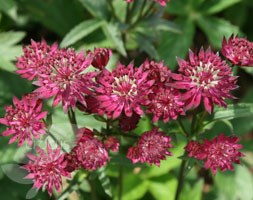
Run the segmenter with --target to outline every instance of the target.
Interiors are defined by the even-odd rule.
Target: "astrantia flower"
[[[133,63],[129,64],[127,67],[119,63],[116,68],[111,72],[105,69],[96,78],[98,85],[95,89],[97,93],[97,98],[100,102],[100,107],[104,110],[108,117],[116,118],[120,116],[123,110],[126,116],[131,117],[134,111],[139,115],[143,114],[141,107],[141,105],[147,105],[148,103],[147,95],[151,92],[150,88],[154,82],[153,80],[148,81],[147,78],[148,72],[143,72],[142,67],[137,68],[133,68]]]
[[[119,145],[119,140],[113,136],[110,136],[104,141],[104,145],[105,149],[110,150],[113,152],[117,152],[119,149],[119,147],[120,143]]]
[[[131,117],[126,116],[123,112],[119,118],[119,125],[121,129],[125,132],[130,131],[136,128],[138,123],[140,119],[140,115],[139,115],[134,112],[133,113]]]
[[[42,112],[42,101],[36,98],[34,95],[30,94],[30,95],[23,96],[21,100],[20,100],[13,96],[13,102],[14,106],[6,106],[6,113],[4,118],[0,118],[0,123],[6,125],[7,129],[3,132],[3,136],[8,136],[12,135],[12,137],[8,143],[12,143],[18,139],[18,146],[21,146],[26,140],[31,147],[33,138],[39,139],[41,134],[45,134],[45,125],[42,119],[46,116],[47,112]]]
[[[155,84],[154,82],[153,87],[158,87],[162,84],[163,85],[167,80],[168,82],[170,77],[171,71],[167,68],[169,67],[165,66],[163,62],[156,63],[158,62],[146,60],[142,65],[143,69],[149,73],[148,76],[148,80],[155,80]]]
[[[65,170],[66,164],[64,160],[64,154],[60,154],[60,149],[59,145],[54,151],[48,143],[47,146],[46,152],[38,146],[37,151],[38,155],[37,156],[30,154],[26,155],[28,156],[30,160],[27,164],[22,167],[27,170],[29,173],[25,178],[29,179],[33,179],[34,184],[33,187],[39,189],[43,187],[47,190],[49,195],[51,196],[54,188],[59,192],[60,192],[62,184],[62,176],[70,178],[70,176],[69,172]]]
[[[51,64],[52,64],[55,52],[59,49],[56,43],[54,44],[50,47],[44,40],[41,42],[36,42],[32,40],[31,39],[31,44],[27,46],[24,46],[23,49],[24,55],[18,58],[16,65],[18,69],[16,72],[22,76],[24,78],[29,79],[27,80],[32,80],[43,74],[49,74],[51,71]]]
[[[239,164],[240,162],[239,157],[242,157],[244,155],[238,150],[242,148],[242,145],[238,144],[239,139],[238,137],[226,136],[224,134],[220,134],[219,136],[210,141],[209,140],[205,140],[203,144],[203,149],[206,155],[204,167],[207,169],[211,169],[214,175],[215,174],[216,174],[218,168],[220,168],[222,172],[223,171],[227,170],[232,170],[234,169],[232,163],[234,163]]]
[[[54,96],[53,107],[62,102],[63,108],[66,113],[70,106],[74,109],[76,105],[76,101],[78,101],[86,106],[84,95],[90,93],[88,88],[92,86],[91,78],[93,77],[94,73],[85,73],[84,75],[84,71],[91,63],[92,59],[89,57],[85,58],[82,52],[77,54],[73,49],[61,49],[54,56],[54,61],[51,67],[51,73],[38,78],[38,81],[34,82],[34,84],[40,87],[34,91],[39,95],[40,98],[49,98]]]
[[[82,132],[76,146],[75,146],[72,150],[76,156],[77,161],[79,162],[81,167],[88,170],[95,170],[100,167],[104,166],[109,159],[108,153],[102,142],[93,136],[93,132],[91,130],[84,128],[83,128],[79,130],[79,135],[81,131]]]
[[[232,163],[236,163],[239,164],[240,162],[239,157],[241,157],[244,155],[238,150],[242,148],[242,145],[236,143],[240,140],[239,139],[238,137],[226,136],[224,134],[220,134],[217,138],[216,136],[213,140],[205,140],[204,143],[201,143],[194,141],[189,142],[185,148],[188,153],[189,157],[193,157],[199,160],[203,160],[204,162],[204,167],[207,169],[211,169],[214,175],[215,174],[216,174],[219,167],[222,171],[228,170],[232,170],[234,169]]]
[[[242,66],[253,66],[253,43],[243,38],[238,38],[238,36],[234,37],[233,34],[227,41],[224,36],[224,38],[222,44],[222,54],[230,61],[235,65]]]
[[[112,51],[110,49],[104,48],[96,48],[95,47],[94,52],[89,51],[88,53],[91,55],[92,59],[92,66],[101,70],[106,66],[112,54]]]
[[[160,161],[166,159],[166,156],[172,156],[171,152],[168,151],[168,148],[172,148],[171,139],[168,135],[167,137],[164,132],[162,132],[158,131],[158,128],[154,128],[153,130],[145,132],[140,138],[137,147],[133,147],[129,148],[127,155],[128,158],[132,160],[133,164],[139,161],[143,163],[146,162],[150,164],[154,164],[158,166],[160,165]]]
[[[178,115],[184,115],[184,103],[182,100],[182,95],[177,89],[171,88],[162,88],[162,87],[154,89],[153,93],[149,95],[150,103],[147,107],[146,113],[152,113],[153,115],[153,122],[157,122],[161,117],[165,123],[172,119],[174,120],[177,119]]]
[[[195,108],[199,106],[202,100],[203,100],[205,108],[210,114],[213,109],[213,104],[221,106],[226,107],[225,98],[234,98],[229,92],[234,89],[237,88],[236,83],[236,77],[232,75],[231,69],[218,55],[214,53],[208,48],[205,52],[203,47],[198,54],[194,54],[191,50],[189,53],[189,62],[182,59],[178,59],[179,69],[180,74],[173,74],[172,77],[177,81],[173,84],[169,83],[168,85],[172,86],[179,89],[183,89],[187,91],[184,95],[186,109]]]

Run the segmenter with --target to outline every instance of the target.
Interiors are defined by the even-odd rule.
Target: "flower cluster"
[[[39,139],[42,134],[45,134],[45,125],[42,120],[48,113],[42,110],[42,101],[33,94],[29,94],[22,97],[21,101],[15,97],[13,97],[13,102],[14,106],[6,106],[6,112],[4,118],[0,118],[0,123],[8,127],[2,134],[4,136],[8,136],[12,135],[12,137],[8,143],[12,143],[18,139],[18,146],[22,146],[26,140],[31,147],[32,145],[33,139]]]
[[[168,148],[172,148],[171,139],[168,135],[167,137],[164,132],[162,132],[158,131],[158,128],[154,128],[153,130],[143,133],[140,138],[137,146],[130,147],[128,150],[127,156],[133,163],[142,162],[142,163],[146,162],[150,164],[154,164],[158,166],[160,165],[160,161],[166,159],[166,156],[170,156],[172,155],[168,150]]]
[[[233,34],[228,40],[228,42],[224,37],[222,45],[222,53],[233,65],[244,66],[253,66],[253,42],[251,42],[243,38],[239,38],[238,36],[234,37]]]
[[[212,140],[207,140],[207,139],[202,143],[201,143],[194,141],[189,142],[185,148],[188,153],[188,156],[191,157],[204,161],[204,167],[207,169],[211,169],[214,175],[215,174],[217,173],[218,167],[222,171],[228,170],[232,170],[234,169],[232,163],[240,164],[239,156],[240,158],[244,155],[238,150],[242,148],[242,145],[238,144],[239,139],[238,137],[228,136],[223,135],[225,134],[221,134],[217,137],[216,137]]]

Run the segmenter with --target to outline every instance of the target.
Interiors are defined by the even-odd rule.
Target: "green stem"
[[[68,113],[69,122],[71,123],[71,126],[74,133],[76,134],[78,129],[77,122],[76,118],[75,113],[72,109],[73,108],[69,108]]]
[[[203,124],[203,121],[207,113],[205,109],[202,113],[197,125],[196,130],[195,128],[196,134],[200,131],[200,130]]]
[[[97,187],[94,179],[93,179],[89,176],[88,175],[87,180],[90,186],[91,192],[91,200],[98,200],[96,192],[96,187]]]
[[[191,126],[191,136],[193,136],[195,131],[196,122],[197,116],[197,109],[195,109],[193,114]]]
[[[175,200],[180,200],[180,195],[183,187],[184,179],[184,173],[186,165],[187,160],[186,162],[186,160],[182,160],[181,164],[180,169],[178,180],[177,190],[176,191]]]
[[[190,136],[189,135],[189,134],[185,128],[180,118],[178,120],[179,125],[183,132],[186,137]]]
[[[114,18],[115,19],[117,20],[115,21],[120,21],[120,20],[116,14],[112,1],[113,0],[107,0],[109,6],[111,10],[112,15]]]
[[[119,165],[119,169],[118,184],[118,200],[121,200],[122,198],[123,184],[123,166],[121,165]]]
[[[48,130],[46,131],[49,136],[55,141],[58,146],[60,146],[65,153],[68,153],[67,150],[65,150],[58,139]]]

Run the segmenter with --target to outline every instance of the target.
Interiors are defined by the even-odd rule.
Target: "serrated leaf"
[[[162,32],[162,33],[160,41],[160,45],[158,47],[158,51],[160,58],[160,59],[164,60],[165,64],[169,66],[170,69],[174,70],[176,67],[177,62],[176,59],[177,56],[183,58],[184,58],[188,51],[192,43],[195,28],[193,22],[189,20],[181,18],[182,19],[176,20],[175,19],[175,23],[182,29],[182,33],[177,34],[179,33],[166,32]]]
[[[224,10],[229,7],[233,5],[242,1],[243,0],[208,0],[210,1],[205,1],[205,3],[204,3],[202,8],[202,12],[206,14],[214,14]]]
[[[113,43],[115,47],[119,52],[120,53],[124,56],[126,56],[127,55],[122,38],[120,28],[119,30],[119,25],[115,23],[109,23],[105,22],[103,26],[103,30],[108,39]]]
[[[227,38],[231,36],[231,34],[235,34],[235,35],[240,33],[240,31],[238,27],[231,24],[230,22],[223,19],[213,17],[203,16],[198,18],[197,17],[197,22],[200,27],[205,33],[207,35],[208,39],[212,45],[216,48],[221,48],[222,40],[224,36]]]
[[[107,8],[107,5],[106,0],[79,0],[86,9],[95,17],[97,17],[101,19],[107,19],[109,12]]]
[[[233,105],[228,105],[227,108],[223,108],[219,107],[220,108],[215,108],[214,115],[214,120],[224,119],[231,120],[229,119],[234,119],[240,117],[246,117],[253,116],[253,103],[241,103]]]
[[[90,19],[92,20],[87,20],[83,22],[82,22],[76,26],[72,29],[70,31],[63,39],[60,45],[62,47],[66,47],[71,45],[78,41],[84,37],[88,35],[97,29],[102,25],[102,21],[97,19]]]

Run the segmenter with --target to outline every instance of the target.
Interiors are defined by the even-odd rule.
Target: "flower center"
[[[134,79],[129,78],[129,76],[125,75],[124,76],[116,77],[114,79],[114,83],[112,85],[112,90],[113,94],[115,94],[119,96],[129,98],[127,97],[132,97],[137,95],[137,89],[136,80]]]
[[[198,88],[208,89],[217,85],[219,81],[219,75],[218,77],[219,70],[214,70],[214,69],[213,65],[209,62],[208,63],[204,63],[200,61],[199,66],[195,66],[197,67],[191,71],[191,75],[192,74],[190,77],[192,81]]]

